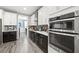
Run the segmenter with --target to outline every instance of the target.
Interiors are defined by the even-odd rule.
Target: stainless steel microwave
[[[60,31],[68,31],[76,33],[79,33],[79,11],[78,10],[67,14],[62,15],[52,18],[49,19],[49,30],[57,30],[58,29]]]

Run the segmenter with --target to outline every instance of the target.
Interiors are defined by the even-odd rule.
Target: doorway
[[[27,34],[28,22],[27,20],[20,19],[18,22],[18,38],[20,39],[21,36],[24,36],[22,34],[28,35]]]

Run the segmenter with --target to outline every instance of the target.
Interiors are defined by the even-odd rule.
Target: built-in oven
[[[49,35],[49,37],[50,41],[49,39],[50,44],[51,44],[61,49],[66,52],[71,52],[69,53],[75,52],[75,45],[74,45],[76,40],[77,42],[79,38],[78,36],[79,36],[78,34],[70,34],[57,32],[51,32],[50,30]]]
[[[55,46],[60,49],[61,49],[66,52],[79,52],[79,11],[78,10],[76,11],[62,15],[54,17],[49,19],[49,42],[50,44]]]

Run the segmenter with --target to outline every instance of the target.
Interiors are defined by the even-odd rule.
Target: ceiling
[[[8,11],[16,12],[21,14],[28,15],[28,16],[33,14],[36,10],[40,8],[40,6],[0,6],[0,8],[1,8]]]

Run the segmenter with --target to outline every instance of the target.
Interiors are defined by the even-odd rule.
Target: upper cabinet
[[[56,10],[56,8],[54,7],[50,7],[44,6],[46,7],[42,7],[38,12],[38,25],[43,25],[48,24],[48,16],[50,13],[51,12],[55,12]],[[52,8],[53,8],[53,9],[52,10]]]
[[[46,7],[42,7],[38,12],[38,25],[48,25],[48,18],[49,14],[56,12],[57,8],[56,10],[56,7],[48,6],[44,6]]]
[[[30,18],[29,23],[30,26],[36,26],[37,24],[37,13],[33,14]]]
[[[48,20],[49,15],[57,12],[67,8],[71,6],[45,6],[41,8],[38,12],[38,25],[43,25],[47,24],[48,26],[48,22],[49,18]]]
[[[4,10],[0,9],[0,17],[2,20],[3,16],[3,11]]]
[[[17,25],[17,14],[16,13],[4,12],[4,25]]]

